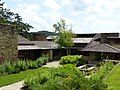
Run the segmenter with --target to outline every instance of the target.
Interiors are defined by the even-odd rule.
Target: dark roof
[[[99,44],[94,46],[88,47],[81,51],[85,51],[98,52],[102,52],[115,53],[120,53],[120,49],[117,48],[108,44],[104,43],[103,44]]]
[[[47,31],[43,30],[45,31],[32,32],[29,33],[31,34],[38,35],[51,36],[58,35],[54,32],[51,32]]]
[[[34,44],[34,43],[27,39],[19,35],[18,36],[18,50],[35,50],[40,48]]]
[[[40,49],[38,46],[34,45],[18,45],[18,50],[36,50]]]
[[[107,37],[110,39],[120,39],[120,37]]]
[[[101,35],[100,34],[96,34],[89,44],[81,51],[95,52],[102,52],[115,53],[120,53],[120,48],[118,48],[109,44],[105,43],[100,43],[100,41],[95,41],[101,38]]]
[[[91,43],[89,42],[93,39],[91,38],[72,38],[74,44],[75,43]]]
[[[35,43],[35,45],[39,47],[41,49],[56,49],[60,46],[59,45],[51,41],[32,41],[30,42]]]
[[[31,41],[19,35],[18,36],[18,50],[29,50],[42,49],[56,49],[60,46],[59,45],[51,41]]]
[[[95,33],[87,33],[83,34],[76,34],[77,37],[82,38],[91,38],[95,36],[97,34]]]
[[[34,43],[33,43],[29,40],[19,35],[18,36],[18,45],[34,45]]]

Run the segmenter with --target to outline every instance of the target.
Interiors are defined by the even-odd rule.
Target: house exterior
[[[18,38],[18,58],[23,59],[29,59],[34,60],[38,58],[43,54],[48,55],[50,60],[57,59],[61,56],[61,53],[59,53],[63,50],[59,48],[59,45],[54,43],[55,42],[47,41],[30,41],[27,39],[19,35]]]
[[[35,53],[36,53],[39,48],[39,47],[35,45],[35,44],[31,42],[27,39],[19,35],[18,36],[18,58],[21,59],[37,59],[34,57],[36,57]]]
[[[80,51],[82,52],[85,59],[86,60],[88,61],[97,60],[97,61],[105,59],[120,60],[120,38],[119,33],[99,33],[101,34],[96,34],[88,45],[83,49]],[[87,55],[84,55],[85,54]]]
[[[96,33],[98,34],[92,33],[94,34],[77,34],[78,37],[76,38],[72,38],[73,42],[74,42],[74,46],[72,47],[64,47],[62,48],[57,44],[52,41],[53,38],[51,37],[47,37],[46,40],[41,41],[41,39],[39,40],[34,41],[30,41],[27,39],[23,37],[19,36],[20,39],[18,39],[18,56],[19,58],[30,59],[34,59],[32,60],[39,58],[42,54],[46,54],[49,55],[49,59],[52,60],[56,60],[60,59],[61,56],[63,56],[67,55],[67,49],[69,48],[70,52],[71,50],[71,55],[83,55],[83,56],[86,61],[99,60],[97,61],[104,59],[113,59],[117,60],[120,59],[120,40],[119,33]]]
[[[17,39],[17,33],[14,27],[15,26],[12,26],[4,24],[0,24],[0,62],[2,62],[6,60],[16,60],[17,56],[17,50],[18,46]]]
[[[49,59],[52,60],[56,60],[60,59],[61,56],[63,56],[67,55],[67,49],[69,48],[71,52],[72,55],[80,54],[80,51],[93,39],[90,37],[84,37],[86,38],[82,37],[84,36],[76,38],[72,38],[74,43],[74,46],[72,47],[58,47],[60,46],[52,41],[53,38],[51,37],[47,37],[47,39],[41,41],[41,39],[36,39],[36,41],[31,41],[19,35],[18,38],[18,58],[23,59],[32,59],[34,60],[38,58],[43,54],[47,54],[49,55]],[[39,33],[36,37],[42,38],[44,36],[40,36],[40,35]]]
[[[76,38],[72,38],[74,44],[73,47],[64,47],[64,52],[68,51],[66,49],[70,48],[68,49],[70,50],[72,55],[76,55],[79,54],[77,55],[81,54],[81,51],[84,47],[85,49],[85,47],[89,42],[90,44],[90,42],[95,35],[95,33],[91,34],[76,34]],[[56,38],[56,36],[49,36],[48,38],[47,36],[47,41],[53,41],[53,38]],[[66,53],[65,55],[67,55]]]

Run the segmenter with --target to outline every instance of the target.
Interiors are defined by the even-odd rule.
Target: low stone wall
[[[17,56],[17,49],[18,45],[17,40],[17,36],[18,36],[16,31],[15,28],[15,27],[8,25],[0,24],[0,62],[2,62],[6,60],[16,60]]]

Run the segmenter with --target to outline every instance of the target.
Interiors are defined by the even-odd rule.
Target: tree
[[[34,28],[32,26],[27,23],[24,23],[21,17],[20,15],[19,17],[19,14],[11,12],[10,9],[2,8],[0,8],[0,24],[6,24],[10,25],[15,26],[18,33],[18,34],[23,35],[27,33],[28,33],[28,31],[32,28]]]
[[[59,34],[58,35],[55,39],[54,41],[60,45],[60,47],[64,47],[68,48],[68,50],[67,54],[69,54],[69,47],[72,47],[74,44],[72,39],[74,36],[72,32],[72,28],[68,28],[68,24],[67,26],[64,19],[61,19],[58,23],[53,25],[54,29],[55,27],[55,32]]]

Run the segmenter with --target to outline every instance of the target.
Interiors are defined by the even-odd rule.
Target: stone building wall
[[[33,41],[46,41],[47,40],[47,36],[46,36],[43,34],[33,34]]]
[[[17,56],[17,49],[18,45],[17,40],[17,32],[15,32],[15,28],[12,26],[0,24],[0,62],[2,62],[6,60],[16,60]]]

